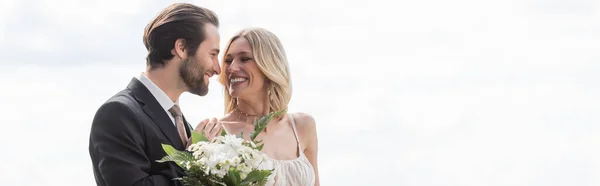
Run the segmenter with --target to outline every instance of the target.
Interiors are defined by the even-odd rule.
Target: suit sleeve
[[[93,163],[97,166],[96,173],[96,179],[102,179],[107,186],[124,186],[129,185],[140,186],[163,185],[175,185],[175,182],[163,175],[153,175],[149,173],[152,161],[145,154],[143,148],[143,130],[136,118],[133,111],[126,105],[120,102],[108,102],[99,108],[93,121],[90,137],[90,146],[89,148]]]

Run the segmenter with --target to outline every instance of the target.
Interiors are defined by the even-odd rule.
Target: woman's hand
[[[195,131],[201,134],[202,134],[210,141],[221,134],[222,128],[222,124],[215,118],[209,119],[207,118],[199,123],[194,130]]]

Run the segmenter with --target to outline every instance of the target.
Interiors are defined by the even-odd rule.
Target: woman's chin
[[[240,90],[235,89],[231,89],[230,87],[229,91],[229,95],[233,97],[238,97],[243,94],[240,93]]]

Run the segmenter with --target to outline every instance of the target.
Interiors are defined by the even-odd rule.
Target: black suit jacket
[[[182,184],[171,179],[185,175],[184,171],[173,162],[161,163],[155,162],[166,155],[162,148],[161,143],[172,145],[176,149],[181,150],[185,149],[179,137],[176,127],[163,109],[147,88],[134,77],[128,86],[101,105],[93,119],[89,141],[89,150],[96,182],[100,186],[146,186],[153,185],[170,186],[168,185],[178,186]],[[186,129],[189,137],[192,127],[184,120],[186,124]]]

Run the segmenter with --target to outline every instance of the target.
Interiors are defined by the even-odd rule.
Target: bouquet
[[[263,146],[262,141],[256,141],[255,139],[258,134],[265,129],[267,124],[273,118],[278,116],[284,112],[282,111],[271,113],[254,122],[254,132],[251,132],[250,137],[251,141],[245,141],[243,138],[243,133],[238,136],[228,134],[224,131],[217,137],[210,141],[202,134],[192,131],[192,144],[184,151],[178,151],[171,146],[163,143],[162,146],[167,155],[157,162],[174,162],[179,166],[184,169],[186,175],[181,178],[175,178],[187,186],[214,186],[218,185],[225,186],[264,186],[273,170],[260,170],[259,165],[269,158],[261,150]]]

